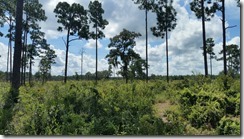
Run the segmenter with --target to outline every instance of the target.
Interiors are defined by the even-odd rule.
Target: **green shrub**
[[[218,134],[221,135],[241,135],[241,130],[240,132],[241,127],[240,124],[240,120],[239,118],[227,117],[225,116],[220,120],[219,125],[217,128]]]

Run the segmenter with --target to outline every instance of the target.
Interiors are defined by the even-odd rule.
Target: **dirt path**
[[[161,117],[159,118],[163,118],[161,119],[165,122],[167,122],[167,119],[164,115],[165,111],[170,108],[171,105],[169,101],[165,101],[167,102],[159,103],[155,104],[154,107],[156,114],[156,116]]]

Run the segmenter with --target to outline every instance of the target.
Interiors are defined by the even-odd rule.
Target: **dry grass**
[[[161,119],[165,122],[167,122],[167,120],[165,116],[164,115],[166,114],[164,114],[166,110],[168,110],[171,106],[171,105],[170,101],[166,101],[162,103],[158,103],[154,105],[155,115],[158,117],[163,118]]]

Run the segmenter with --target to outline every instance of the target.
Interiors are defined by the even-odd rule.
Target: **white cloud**
[[[6,45],[0,42],[0,57],[1,55],[0,60],[0,71],[6,71],[7,69],[7,62],[8,48]]]
[[[56,31],[48,29],[45,31],[45,38],[48,39],[57,39],[66,35],[67,33],[65,31],[61,32],[58,32],[55,30]]]
[[[204,62],[201,48],[202,46],[202,25],[201,20],[196,19],[195,15],[191,12],[187,12],[186,7],[181,7],[178,3],[174,3],[174,8],[175,6],[177,13],[178,11],[177,18],[177,25],[175,29],[170,33],[168,41],[169,43],[169,69],[170,75],[178,75],[193,74],[191,72],[204,73]],[[149,66],[150,64],[149,74],[161,74],[166,75],[166,59],[165,48],[166,44],[164,39],[164,42],[159,45],[153,46],[149,46]],[[212,37],[218,43],[221,43],[222,39],[222,24],[219,16],[215,16],[210,22],[206,22],[206,37]],[[138,53],[142,54],[142,57],[145,58],[145,45],[140,40],[135,49]],[[218,74],[222,69],[222,62],[213,60],[213,73]],[[216,47],[216,55],[223,48],[218,44]],[[238,43],[238,38],[234,38],[230,41],[233,43]],[[226,24],[228,25],[228,21]],[[210,74],[210,68],[209,71]]]
[[[183,2],[180,0],[175,0],[173,4],[177,12],[177,26],[169,35],[169,67],[171,75],[192,74],[192,71],[204,73],[202,50],[200,48],[202,45],[202,29],[201,20],[199,20],[195,17],[194,13],[188,10],[189,6],[189,0]],[[107,39],[113,37],[121,32],[123,28],[133,31],[141,33],[141,37],[137,39],[137,44],[134,49],[140,54],[143,59],[145,59],[145,14],[144,10],[139,10],[137,5],[134,4],[132,0],[123,0],[119,1],[111,0],[101,0],[105,13],[104,18],[109,21],[109,24],[104,31],[106,38],[102,40],[99,40],[99,50],[108,50],[107,45],[106,47],[104,41],[105,39],[107,44]],[[149,28],[149,42],[148,48],[149,60],[150,69],[149,67],[149,74],[157,74],[166,75],[166,64],[165,43],[164,39],[153,37]],[[63,47],[63,43],[61,37],[63,37],[67,34],[64,32],[58,32],[57,29],[59,25],[53,11],[59,1],[66,1],[64,0],[40,0],[45,10],[48,17],[47,21],[41,23],[42,30],[46,33],[47,40],[58,39]],[[221,15],[214,17],[211,21],[206,23],[207,37],[211,37],[214,38],[216,45],[214,50],[218,57],[220,57],[219,53],[222,48],[222,30]],[[57,55],[56,62],[52,67],[52,75],[63,75],[65,59],[65,48],[58,47],[59,44],[55,44],[54,48]],[[81,57],[77,54],[69,53],[68,71],[68,75],[74,75],[77,71],[80,75]],[[236,5],[236,0],[226,0],[227,20],[234,19],[239,19],[240,12]],[[95,60],[94,55],[84,54],[83,73],[84,74],[89,71],[93,73],[95,72]],[[0,70],[6,71],[7,48],[6,44],[0,43],[0,55],[3,55],[0,59]],[[213,61],[214,68],[213,70],[214,74],[218,74],[223,68],[222,61],[217,61]],[[227,33],[227,44],[232,44],[232,43],[240,45],[240,37],[238,36],[231,38]],[[99,59],[98,70],[106,70],[108,67],[106,59]],[[65,0],[70,3],[77,2],[84,6],[87,10],[87,6],[90,1],[88,0]],[[149,12],[149,27],[156,25],[156,20],[155,15]],[[95,48],[95,40],[89,40],[85,45],[86,48]],[[36,60],[33,68],[33,72],[38,71],[38,60]],[[226,22],[227,27],[230,22]],[[100,54],[101,57],[105,57],[106,53],[104,56]],[[179,3],[181,2],[182,6]]]
[[[240,46],[240,37],[238,36],[237,38],[237,36],[233,38],[225,44],[229,45],[232,44],[238,44],[236,45]]]
[[[57,56],[56,60],[55,58],[56,64],[52,65],[52,74],[55,75],[64,75],[65,57],[65,51],[60,49],[54,49]],[[70,75],[74,75],[76,71],[79,75],[81,71],[81,57],[80,55],[76,55],[72,53],[69,53],[68,62],[68,70],[67,74]],[[95,72],[95,57],[94,59],[91,55],[85,54],[83,56],[83,75],[89,71],[93,73]],[[102,59],[99,59],[98,62],[98,71],[104,70],[108,69],[108,65],[106,60]]]
[[[89,39],[87,43],[85,45],[86,48],[96,48],[96,40],[90,39]],[[98,39],[97,41],[98,45],[97,43],[99,49],[100,47],[101,49],[102,45]]]

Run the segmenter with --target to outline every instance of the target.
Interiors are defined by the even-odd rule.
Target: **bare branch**
[[[225,29],[237,27],[237,25],[233,25],[235,26],[229,26],[225,28]]]
[[[75,38],[68,41],[71,42],[76,40],[80,40],[82,38],[79,37],[77,38]]]
[[[62,36],[62,39],[66,47],[66,42],[63,38]]]

